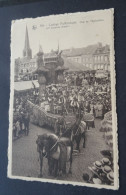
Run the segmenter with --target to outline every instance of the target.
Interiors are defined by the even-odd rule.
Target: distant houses
[[[109,45],[107,45],[103,46],[102,43],[97,43],[99,44],[92,45],[86,46],[88,47],[80,48],[75,48],[64,50],[62,54],[63,57],[70,60],[78,63],[90,69],[95,70],[101,69],[104,70],[110,70],[110,49]]]
[[[110,70],[110,49],[109,45],[107,45],[103,46],[102,43],[97,43],[99,44],[92,45],[82,48],[75,48],[63,50],[61,56],[63,58],[64,62],[64,66],[70,70],[75,70],[73,71],[81,70],[79,71],[90,70]],[[30,47],[30,45],[28,31],[27,27],[26,26],[25,40],[24,42],[23,57],[15,59],[15,81],[23,77],[25,78],[25,75],[28,75],[30,81],[31,74],[30,76],[30,73],[34,72],[37,68],[37,56],[32,57],[32,50]],[[53,50],[49,53],[43,53],[44,62],[47,69],[52,70],[51,73],[53,73],[53,67],[57,60],[59,49],[59,47],[57,51],[53,51]],[[33,79],[37,78],[35,74]]]

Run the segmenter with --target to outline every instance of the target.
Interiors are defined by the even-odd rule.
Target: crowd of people
[[[103,119],[105,114],[111,110],[111,87],[109,78],[95,79],[94,77],[90,77],[78,72],[72,73],[64,73],[64,82],[60,84],[55,84],[47,85],[44,92],[40,98],[39,93],[39,89],[35,88],[29,90],[21,93],[15,93],[14,104],[13,110],[14,108],[13,132],[14,138],[19,138],[22,134],[27,135],[29,134],[29,127],[31,111],[28,106],[27,101],[28,100],[34,104],[37,105],[43,109],[48,113],[63,116],[59,121],[57,118],[55,125],[57,125],[54,130],[57,129],[62,129],[63,125],[66,129],[66,124],[64,119],[71,114],[77,116],[83,115],[84,116],[89,114],[95,118]],[[114,181],[113,170],[113,162],[112,158],[105,157],[100,161],[93,162],[93,166],[89,168],[93,176],[89,176],[87,173],[83,174],[83,180],[88,183],[102,184],[113,185]],[[89,128],[87,121],[86,122],[87,128]],[[92,126],[93,128],[95,124],[93,122]],[[57,131],[54,132],[58,135]]]
[[[75,73],[65,73],[64,76],[64,80],[62,84],[55,84],[47,85],[44,92],[41,97],[40,99],[39,94],[39,89],[35,88],[35,87],[32,89],[21,94],[22,93],[16,94],[15,92],[14,105],[14,137],[17,137],[22,131],[26,132],[29,127],[30,115],[27,105],[27,100],[28,100],[44,109],[46,112],[57,115],[68,115],[71,113],[75,115],[78,113],[82,113],[85,114],[89,113],[95,117],[95,118],[99,118],[103,119],[104,118],[104,114],[111,110],[111,90],[110,81],[106,78],[98,80],[94,78],[85,75],[85,74],[77,72],[73,72]]]
[[[61,116],[64,112],[66,115],[71,112],[76,113],[80,111],[81,110],[85,113],[89,113],[94,114],[95,117],[99,117],[103,118],[105,113],[111,110],[111,91],[110,82],[106,80],[98,82],[96,80],[91,82],[88,78],[82,77],[82,73],[76,73],[72,74],[68,73],[70,74],[65,75],[64,83],[62,84],[54,84],[47,86],[45,92],[41,98],[39,101],[39,99],[37,95],[36,95],[34,103],[38,104],[48,112],[55,114],[61,114]]]
[[[15,94],[14,104],[13,111],[14,109],[13,120],[13,135],[14,139],[17,138],[18,138],[24,134],[27,136],[28,136],[29,132],[30,115],[30,114],[27,104],[28,96],[30,101],[31,100],[32,100],[29,92],[28,91],[26,96],[26,94],[24,95],[19,94]]]

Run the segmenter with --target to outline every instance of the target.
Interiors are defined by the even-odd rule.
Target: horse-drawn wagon
[[[63,116],[53,114],[46,111],[41,107],[37,105],[36,105],[29,101],[27,101],[28,106],[29,106],[31,118],[31,122],[36,125],[38,125],[42,127],[46,125],[47,126],[48,126],[53,129],[54,129],[56,120],[59,119],[61,119]]]
[[[95,126],[94,122],[94,118],[93,114],[87,113],[86,113],[83,118],[83,119],[86,123],[87,129],[91,128],[90,127],[94,128]]]

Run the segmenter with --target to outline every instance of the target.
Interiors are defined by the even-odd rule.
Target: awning
[[[19,92],[28,90],[34,88],[34,85],[36,89],[37,88],[39,87],[39,84],[37,80],[33,80],[35,81],[28,81],[14,82],[14,90]]]
[[[107,78],[107,75],[95,75],[95,78]]]
[[[68,68],[69,73],[71,70],[72,72],[77,71],[88,71],[92,70],[92,69],[83,65],[82,63],[76,62],[74,60],[66,59],[68,58],[63,58],[64,60],[64,66],[67,70]]]

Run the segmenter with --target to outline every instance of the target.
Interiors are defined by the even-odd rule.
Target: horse
[[[72,141],[73,143],[75,139],[76,145],[76,150],[80,151],[80,142],[82,138],[83,140],[83,148],[85,148],[85,144],[86,138],[85,140],[86,136],[85,134],[86,128],[86,123],[82,120],[78,118],[74,124],[73,125],[73,126],[66,130],[62,135],[62,136],[70,138]]]
[[[85,144],[86,138],[85,140],[86,136],[85,134],[86,128],[86,123],[84,121],[80,121],[79,126],[75,129],[74,127],[73,136],[73,142],[75,139],[76,143],[76,148],[79,152],[80,150],[80,142],[82,138],[83,140],[83,148],[85,148]]]
[[[72,156],[73,148],[71,140],[68,138],[64,138],[66,137],[59,138],[54,134],[46,134],[46,133],[42,135],[38,135],[38,137],[36,141],[37,147],[37,151],[39,152],[40,166],[40,175],[38,176],[42,177],[43,176],[42,171],[43,161],[43,157],[45,157],[48,159],[49,173],[51,175],[57,176],[58,175],[62,176],[63,173],[66,174],[66,163],[68,162],[70,163],[69,172],[70,174],[72,170]]]

